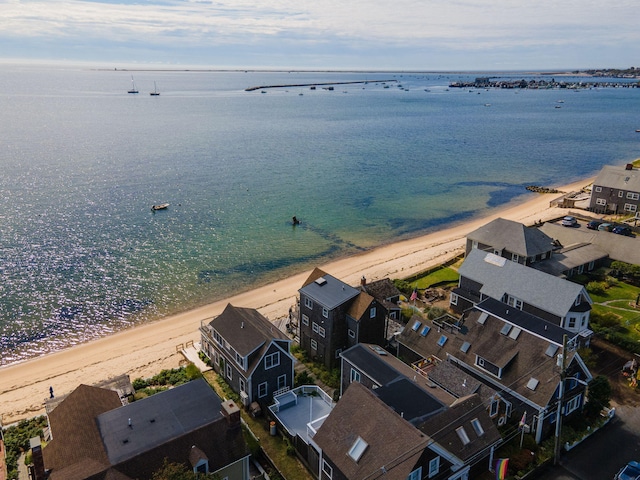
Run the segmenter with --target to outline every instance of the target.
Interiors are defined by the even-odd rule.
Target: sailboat
[[[157,90],[156,82],[154,80],[154,91],[149,93],[151,94],[149,95],[153,96],[158,96],[161,94]]]
[[[128,90],[128,93],[132,94],[136,94],[139,93],[138,89],[136,88],[133,76],[131,76],[131,80],[132,86],[131,84],[131,89]]]

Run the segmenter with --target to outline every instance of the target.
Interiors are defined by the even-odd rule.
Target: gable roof
[[[491,246],[499,250],[506,250],[522,257],[532,257],[543,253],[548,252],[552,249],[552,239],[536,228],[531,228],[526,226],[521,223],[501,218],[498,218],[473,231],[467,235],[467,239]]]
[[[351,300],[361,292],[357,289],[352,287],[338,279],[316,268],[305,282],[299,292],[305,295],[329,310],[333,310]]]
[[[98,415],[96,421],[103,440],[110,463],[116,465],[140,454],[155,449],[173,439],[187,434],[215,421],[222,419],[221,407],[222,401],[203,379],[198,379],[127,405]]]
[[[559,241],[563,246],[567,247],[578,244],[591,244],[596,246],[605,251],[612,260],[622,261],[631,264],[640,265],[640,239],[626,236],[613,234],[610,232],[596,231],[579,228],[568,228],[552,223],[547,222],[539,228],[551,237]]]
[[[561,351],[561,347],[544,338],[530,333],[522,329],[515,338],[501,332],[507,321],[474,307],[465,313],[463,329],[442,330],[434,335],[434,331],[424,336],[410,328],[405,328],[398,337],[398,342],[425,358],[432,355],[442,360],[449,360],[464,364],[477,374],[481,374],[490,384],[500,389],[508,389],[534,405],[543,408],[550,402],[560,380],[560,369],[557,365],[556,353]],[[477,356],[498,363],[503,367],[502,378],[494,377],[476,364]],[[526,387],[531,377],[539,381],[534,389]],[[567,366],[571,363],[576,352],[567,352]],[[442,334],[448,339],[442,345],[438,341]],[[461,372],[460,379],[465,376]]]
[[[348,479],[362,479],[384,468],[386,478],[396,480],[405,480],[414,468],[419,457],[430,442],[429,437],[415,428],[386,405],[364,386],[355,381],[350,386],[320,427],[313,440],[323,451],[323,456],[328,458]],[[356,462],[348,453],[359,438],[366,443],[366,448]]]
[[[361,285],[361,289],[376,298],[379,302],[383,302],[394,297],[398,297],[402,294],[389,278],[384,278],[372,282],[368,282]]]
[[[378,386],[388,385],[397,380],[403,378],[407,378],[434,397],[444,405],[448,405],[455,401],[454,397],[440,389],[436,388],[429,382],[408,365],[393,355],[387,353],[382,347],[370,344],[359,343],[340,353],[341,357],[350,364],[358,368],[361,372],[372,380]]]
[[[209,322],[209,325],[215,329],[242,357],[246,356],[257,349],[267,344],[274,338],[289,341],[291,340],[267,319],[255,309],[251,308],[236,307],[230,304],[228,304],[220,315]]]
[[[95,417],[103,413],[122,406],[121,401],[116,391],[85,385],[80,385],[59,404],[49,415],[49,421],[54,436],[52,440],[43,450],[43,455],[46,469],[55,471],[60,470],[70,465],[78,464],[83,465],[79,469],[83,474],[87,472],[96,473],[109,467],[108,456],[103,446],[98,428],[95,422]]]
[[[591,303],[590,298],[583,286],[564,279],[559,278],[489,253],[474,249],[466,257],[459,269],[459,274],[481,284],[480,292],[484,295],[501,301],[505,294],[511,295],[528,304],[560,317],[564,317],[571,309],[580,293]]]
[[[357,321],[360,321],[364,317],[368,318],[367,314],[373,302],[375,302],[374,297],[365,292],[361,291],[356,297],[347,310],[347,314]]]
[[[501,435],[486,412],[485,407],[479,395],[474,394],[459,400],[445,411],[427,419],[419,428],[433,439],[439,445],[459,458],[465,461],[482,452],[491,446],[501,442]],[[465,444],[455,430],[462,428],[466,434],[469,442]],[[473,423],[477,424],[475,429]]]
[[[640,171],[637,169],[627,170],[625,166],[604,165],[599,173],[593,183],[594,186],[599,186],[623,190],[640,193]]]

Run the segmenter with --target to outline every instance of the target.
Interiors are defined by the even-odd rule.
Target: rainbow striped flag
[[[496,480],[505,480],[507,475],[507,471],[509,459],[498,459],[496,462],[496,466],[495,470],[496,474]]]

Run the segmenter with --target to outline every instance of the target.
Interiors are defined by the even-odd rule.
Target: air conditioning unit
[[[248,394],[244,391],[241,391],[240,394],[241,399],[242,403],[245,408],[249,406],[249,398]]]

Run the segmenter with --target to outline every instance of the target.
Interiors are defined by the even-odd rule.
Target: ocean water
[[[447,88],[450,82],[475,78],[470,74],[287,72],[143,71],[100,70],[76,67],[4,66],[0,70],[0,168],[0,365],[9,364],[192,308],[323,263],[328,260],[431,231],[484,213],[501,205],[529,197],[525,185],[561,185],[596,173],[605,164],[621,164],[638,157],[640,88],[612,88],[529,90]],[[353,81],[368,82],[335,86],[333,91],[298,86],[244,91],[251,86]],[[151,204],[169,202],[169,209],[152,213]],[[132,73],[140,94],[128,94]],[[517,73],[493,75],[511,78],[529,78]],[[161,96],[149,96],[155,82]],[[292,227],[293,214],[303,223]]]

